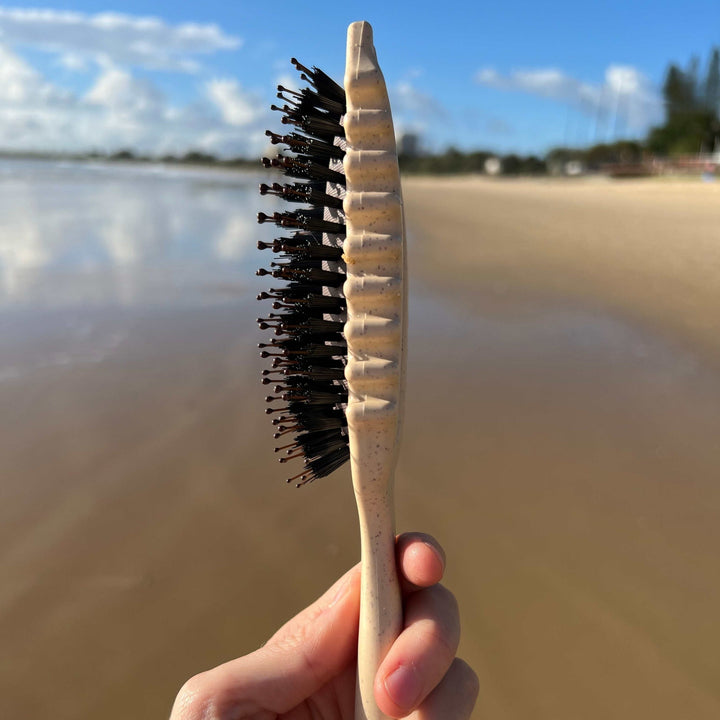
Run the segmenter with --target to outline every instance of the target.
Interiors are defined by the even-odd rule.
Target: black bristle
[[[271,358],[271,369],[263,371],[262,384],[271,385],[274,393],[268,396],[266,413],[272,416],[276,439],[283,438],[275,452],[282,452],[281,463],[304,457],[304,470],[288,480],[300,486],[331,473],[349,459],[345,406],[348,395],[344,374],[347,346],[342,332],[347,309],[340,289],[346,278],[341,246],[346,231],[342,203],[346,185],[341,163],[345,153],[341,119],[345,112],[345,90],[316,67],[309,68],[292,59],[302,78],[313,87],[295,91],[278,85],[278,96],[285,104],[271,107],[283,113],[282,123],[294,125],[297,130],[284,134],[266,131],[272,145],[285,145],[291,154],[262,159],[264,167],[279,170],[296,182],[260,184],[260,194],[303,206],[296,210],[258,214],[258,223],[273,223],[292,232],[271,242],[258,242],[259,250],[272,250],[278,258],[256,274],[284,281],[286,285],[258,294],[258,300],[271,300],[273,311],[258,319],[259,328],[273,333],[268,341],[259,344],[262,358]]]

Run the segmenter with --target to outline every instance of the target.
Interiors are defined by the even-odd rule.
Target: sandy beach
[[[460,600],[463,627],[462,655],[480,674],[481,692],[475,717],[497,720],[713,720],[720,716],[720,522],[720,184],[695,181],[578,181],[409,178],[403,186],[410,239],[411,304],[406,423],[397,481],[398,529],[431,531],[444,544],[449,558],[447,582]],[[182,311],[152,306],[101,362],[44,364],[29,376],[0,381],[0,718],[156,720],[167,716],[177,689],[190,675],[258,647],[276,627],[322,592],[359,554],[348,470],[298,491],[283,484],[286,470],[275,462],[270,427],[264,416],[252,286],[216,288],[228,301]],[[19,335],[26,353],[61,331],[48,310],[45,329],[29,328],[20,311],[2,320],[4,333]],[[82,320],[105,329],[123,326],[128,310],[120,306],[88,309]]]

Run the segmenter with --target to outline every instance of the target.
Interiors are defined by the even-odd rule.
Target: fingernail
[[[446,560],[443,552],[438,548],[434,545],[428,542],[423,543],[433,551],[433,552],[438,559],[443,569],[445,568]]]
[[[422,688],[421,683],[414,665],[407,666],[401,665],[386,678],[385,681],[385,688],[393,702],[399,707],[408,711],[414,708],[420,699]]]

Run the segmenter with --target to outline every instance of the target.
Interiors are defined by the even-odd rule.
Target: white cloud
[[[213,79],[206,84],[206,92],[208,97],[218,110],[226,123],[233,126],[246,126],[258,118],[259,101],[243,91],[238,82],[232,79]]]
[[[446,116],[446,112],[440,102],[428,94],[419,90],[408,81],[398,83],[391,89],[393,105],[393,109],[401,113],[415,114],[425,119],[437,118]]]
[[[75,72],[83,72],[89,69],[89,62],[87,58],[74,52],[65,52],[60,55],[57,61],[60,66],[68,70]]]
[[[162,92],[147,72],[140,78],[137,69],[179,72],[196,71],[201,55],[239,48],[241,41],[211,24],[171,24],[158,18],[113,13],[89,14],[40,9],[13,9],[0,7],[0,149],[79,152],[93,150],[111,152],[125,148],[148,154],[179,154],[195,148],[224,156],[259,153],[266,143],[262,131],[270,113],[261,102],[232,78],[212,79],[198,86],[199,96],[185,105],[174,104]],[[54,54],[54,65],[71,72],[88,72],[88,84],[81,92],[65,90],[44,76],[22,56],[24,47]]]
[[[294,75],[286,72],[282,72],[276,78],[275,85],[281,85],[286,88],[291,90],[298,91],[303,87],[304,83],[302,82],[297,74]]]
[[[408,133],[421,135],[425,134],[429,127],[440,122],[448,122],[449,114],[441,102],[427,93],[419,89],[409,80],[403,80],[390,87],[389,94],[393,111],[395,130],[398,137]]]
[[[234,80],[214,80],[204,86],[205,100],[182,106],[173,105],[150,79],[136,77],[131,71],[114,66],[103,68],[82,96],[60,88],[49,82],[16,53],[0,44],[0,149],[47,151],[79,151],[98,150],[110,152],[126,148],[154,155],[183,153],[191,149],[200,149],[223,156],[259,154],[267,142],[261,132],[267,124],[269,112]]]
[[[131,65],[148,68],[192,72],[198,68],[196,56],[223,50],[237,49],[242,43],[241,39],[224,33],[217,25],[189,23],[172,25],[159,18],[134,16],[117,13],[88,14],[47,9],[0,8],[0,41],[6,44],[32,47],[59,53],[67,66],[67,58],[74,58],[69,64],[77,66],[82,59],[89,58],[101,64],[114,64]]]
[[[138,119],[157,119],[164,114],[165,101],[162,95],[149,81],[135,78],[129,72],[116,68],[109,68],[103,71],[84,98],[86,102],[105,108],[112,113]]]
[[[21,58],[0,44],[0,105],[15,106],[40,106],[45,107],[67,103],[70,94],[53,86],[45,81],[40,74]]]
[[[607,114],[621,112],[629,128],[641,131],[662,118],[662,100],[660,94],[647,77],[632,66],[610,65],[606,71],[604,81],[599,84],[585,83],[554,68],[515,71],[504,75],[491,68],[483,68],[476,73],[475,81],[479,84],[504,90],[524,92],[572,105],[589,115],[600,113]]]
[[[500,86],[502,82],[502,78],[498,72],[493,68],[488,67],[478,70],[475,76],[475,81],[480,84],[495,86]]]

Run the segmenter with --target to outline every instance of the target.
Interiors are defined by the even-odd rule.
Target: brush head
[[[346,303],[341,291],[346,275],[341,253],[346,231],[342,202],[346,191],[343,161],[345,154],[345,133],[340,121],[346,110],[344,89],[319,69],[304,66],[293,58],[292,62],[309,86],[297,92],[278,85],[278,96],[285,104],[271,108],[282,113],[282,123],[295,128],[287,134],[266,133],[273,144],[286,146],[285,152],[262,160],[264,166],[281,172],[294,181],[260,185],[260,194],[303,206],[281,212],[257,214],[259,223],[271,222],[289,232],[271,242],[259,242],[259,249],[271,249],[278,258],[257,274],[281,280],[280,285],[260,294],[257,299],[272,301],[272,308],[277,311],[257,320],[261,329],[273,331],[272,340],[260,344],[262,358],[272,358],[271,369],[263,371],[263,384],[275,383],[274,394],[267,397],[267,414],[272,415],[276,438],[294,435],[294,441],[277,446],[276,452],[282,452],[281,463],[303,458],[304,469],[287,480],[300,486],[333,472],[349,459],[347,422],[344,410],[348,396],[344,372],[348,348],[342,331],[346,318]]]

